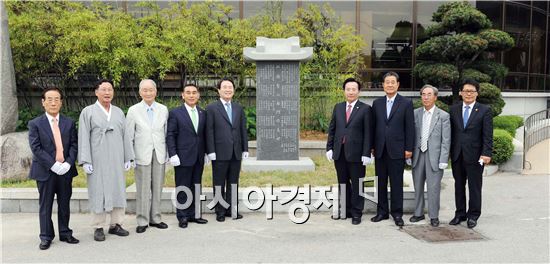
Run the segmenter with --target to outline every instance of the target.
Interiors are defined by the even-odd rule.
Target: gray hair
[[[157,87],[156,84],[153,80],[149,79],[143,79],[139,84],[139,88],[140,92],[141,90],[145,84],[149,82],[154,88],[156,91]]]
[[[433,90],[434,96],[437,96],[438,94],[438,89],[435,87],[429,84],[427,84],[423,86],[420,90],[420,95],[422,95],[423,90],[427,88],[431,88]]]

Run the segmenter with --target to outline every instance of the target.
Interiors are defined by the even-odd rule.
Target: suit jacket
[[[198,117],[199,118],[198,131],[195,131],[191,118],[184,104],[174,110],[170,111],[167,124],[166,142],[169,156],[171,157],[177,154],[180,160],[180,166],[192,166],[197,162],[204,163],[206,135],[206,125],[207,119],[206,112],[197,105]]]
[[[464,161],[471,163],[479,162],[478,161],[481,155],[490,157],[492,156],[493,140],[493,133],[492,114],[491,110],[488,106],[475,102],[465,128],[463,124],[463,112],[462,114],[463,102],[453,105],[450,109],[451,131],[452,131],[451,138],[452,138],[451,149],[452,161],[457,161],[461,152],[462,152]]]
[[[361,157],[364,156],[370,157],[372,145],[372,132],[373,128],[372,123],[372,113],[370,105],[357,101],[352,111],[348,122],[346,122],[346,114],[347,102],[339,103],[335,105],[328,131],[327,150],[333,150],[333,157],[336,161],[340,156],[343,138],[346,138],[344,151],[346,161],[351,162],[361,162]]]
[[[207,117],[208,115],[206,128],[207,132],[207,153],[216,153],[216,159],[221,161],[230,160],[234,154],[237,160],[242,160],[242,152],[248,152],[248,139],[246,125],[246,117],[243,108],[239,104],[234,101],[231,102],[232,112],[232,123],[230,122],[224,106],[220,100],[218,100],[206,106]]]
[[[374,101],[372,106],[373,112],[375,130],[374,135],[374,148],[376,157],[381,158],[385,147],[387,147],[388,154],[391,159],[404,159],[404,151],[413,151],[414,139],[415,133],[414,122],[413,105],[411,100],[398,94],[394,98],[394,102],[388,119],[386,112],[386,96],[379,98]]]
[[[448,163],[449,155],[450,151],[451,135],[450,118],[448,113],[434,106],[434,111],[432,115],[429,128],[428,145],[428,149],[427,151],[432,171],[439,171],[439,163]],[[412,167],[417,167],[418,157],[421,152],[420,148],[421,144],[422,131],[423,123],[424,107],[415,109],[414,113],[416,133],[415,140],[415,145],[412,160]]]
[[[49,169],[55,164],[55,157],[56,149],[52,130],[47,116],[44,114],[28,122],[29,134],[29,142],[31,150],[33,154],[32,163],[29,175],[29,179],[34,179],[38,181],[47,181],[51,177],[60,177]],[[62,177],[73,177],[78,175],[75,165],[78,149],[78,143],[76,127],[74,121],[60,114],[58,124],[60,129],[65,161],[71,165],[69,171]]]
[[[138,165],[148,165],[151,163],[153,150],[155,150],[157,161],[162,164],[166,161],[166,145],[165,140],[167,127],[168,109],[164,105],[157,103],[154,104],[153,119],[153,123],[150,124],[147,112],[147,104],[143,101],[130,107],[127,114],[125,128],[125,136],[129,139],[134,150],[135,157],[133,158]]]

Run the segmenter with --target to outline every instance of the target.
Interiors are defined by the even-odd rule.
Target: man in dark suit
[[[30,121],[28,125],[29,129],[29,142],[33,157],[29,178],[36,180],[39,193],[40,246],[38,247],[42,250],[48,249],[55,236],[53,224],[51,217],[54,197],[57,193],[58,215],[58,228],[60,240],[72,244],[80,243],[77,239],[72,236],[72,231],[69,227],[70,209],[70,200],[72,193],[72,178],[78,175],[75,165],[78,149],[77,145],[78,141],[76,129],[74,121],[59,114],[63,98],[61,91],[57,88],[46,88],[42,94],[42,104],[46,113]]]
[[[467,227],[474,228],[481,213],[481,199],[482,175],[485,165],[490,163],[492,154],[493,142],[492,111],[488,106],[476,102],[480,87],[478,82],[471,80],[465,80],[460,90],[460,94],[464,102],[454,105],[450,109],[451,133],[451,157],[453,177],[455,180],[455,201],[456,209],[454,218],[448,223],[451,225],[457,225],[461,222],[467,220]],[[466,180],[468,184],[469,194],[469,207],[466,212],[466,199],[465,190]]]
[[[195,201],[195,194],[201,192],[201,183],[204,164],[208,162],[205,149],[206,129],[206,112],[197,105],[200,95],[197,87],[193,84],[187,84],[184,88],[182,94],[184,105],[173,110],[169,114],[167,125],[166,143],[170,159],[170,163],[174,166],[176,187],[180,188],[184,187],[189,189],[192,196],[188,197],[186,192],[178,189],[177,198],[179,206],[183,206],[190,199],[192,201],[186,209],[177,208],[176,215],[179,223],[179,227],[184,228],[188,227],[188,222],[194,222],[200,224],[206,224],[208,220],[201,218],[200,209],[196,210],[195,205],[200,205],[200,201]]]
[[[207,125],[206,129],[207,137],[207,143],[206,145],[208,156],[212,161],[214,193],[215,196],[220,197],[230,206],[226,207],[218,203],[215,208],[217,222],[223,222],[226,216],[230,216],[234,219],[241,219],[242,215],[238,213],[238,205],[233,201],[238,201],[237,197],[238,183],[241,165],[241,160],[248,158],[248,140],[246,126],[246,118],[242,106],[232,100],[235,90],[234,84],[232,80],[225,78],[219,82],[217,87],[221,99],[216,101],[207,106]]]
[[[359,192],[363,187],[362,183],[365,176],[366,169],[366,165],[371,162],[372,124],[372,116],[371,107],[358,100],[361,84],[353,78],[349,78],[344,81],[343,87],[346,101],[335,105],[332,116],[328,132],[327,148],[327,158],[330,161],[334,160],[339,186],[344,185],[346,194],[345,199],[345,206],[339,210],[340,213],[338,217],[332,217],[335,219],[341,218],[345,219],[348,215],[352,217],[352,224],[356,225],[361,223],[362,212],[364,208],[364,199]]]
[[[402,218],[403,212],[403,176],[405,160],[411,158],[412,154],[415,134],[415,127],[412,101],[396,93],[399,87],[399,77],[397,73],[393,72],[388,72],[383,77],[383,86],[386,96],[376,99],[373,103],[373,111],[375,131],[374,140],[375,170],[378,177],[378,184],[377,188],[378,196],[377,215],[371,218],[371,222],[377,222],[389,218],[390,212],[397,226],[404,226]],[[388,204],[387,191],[388,177],[390,181],[391,191],[391,212],[389,211]]]

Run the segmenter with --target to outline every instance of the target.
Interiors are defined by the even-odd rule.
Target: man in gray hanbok
[[[95,241],[105,241],[103,226],[106,221],[106,215],[110,213],[110,227],[108,233],[120,236],[126,236],[130,233],[122,228],[121,224],[124,218],[126,205],[125,182],[125,172],[133,166],[133,150],[128,139],[124,138],[125,118],[123,111],[119,108],[111,104],[114,92],[112,83],[108,80],[102,80],[95,86],[95,93],[98,100],[93,104],[88,106],[82,110],[79,120],[78,147],[78,161],[87,174],[88,196],[89,209],[93,216],[94,237]]]

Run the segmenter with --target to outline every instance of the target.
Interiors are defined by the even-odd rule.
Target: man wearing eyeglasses
[[[60,114],[63,96],[59,88],[46,88],[42,94],[42,104],[46,113],[34,119],[29,122],[29,142],[33,157],[29,178],[36,180],[39,193],[39,202],[40,242],[39,247],[42,251],[48,249],[55,236],[53,223],[51,218],[54,196],[57,195],[58,213],[58,229],[60,240],[72,244],[76,244],[80,241],[72,236],[73,231],[69,228],[70,208],[70,200],[72,193],[72,178],[78,175],[75,165],[77,153],[77,135],[74,121]]]
[[[467,225],[470,229],[476,226],[481,213],[481,200],[482,174],[485,166],[491,161],[493,143],[492,110],[487,106],[476,102],[480,87],[478,82],[474,80],[465,80],[460,89],[460,94],[464,102],[453,105],[450,109],[451,133],[451,157],[453,177],[455,180],[455,201],[456,209],[454,218],[448,223],[451,225],[457,225],[463,221],[467,221]],[[465,189],[467,181],[469,192],[469,203],[468,210],[466,210],[466,200]]]

